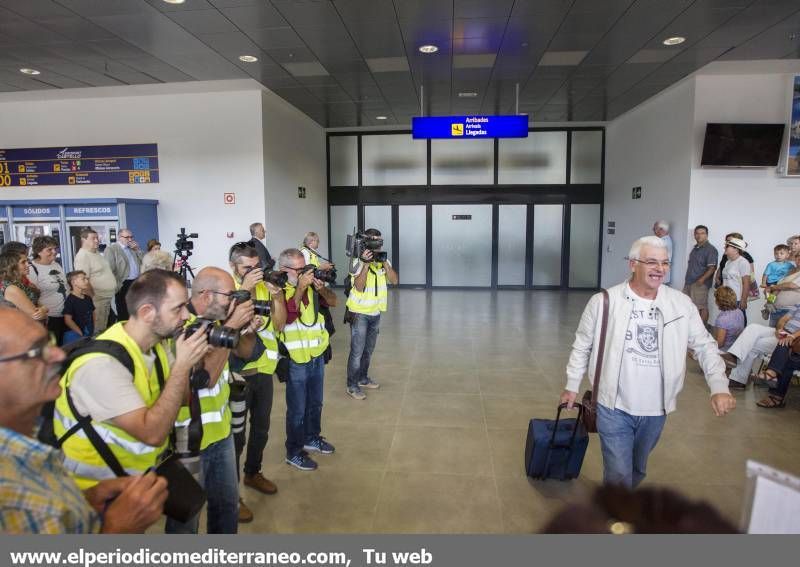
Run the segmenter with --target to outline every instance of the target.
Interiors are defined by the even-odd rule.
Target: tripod
[[[173,261],[173,266],[179,263],[178,274],[183,278],[186,283],[187,289],[191,289],[191,282],[195,277],[192,267],[188,264],[188,259],[191,254],[191,252],[187,250],[175,250]]]

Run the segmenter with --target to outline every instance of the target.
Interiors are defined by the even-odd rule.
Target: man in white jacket
[[[685,382],[687,346],[694,351],[711,392],[711,406],[716,416],[723,416],[735,408],[735,400],[729,393],[724,361],[719,356],[716,342],[707,331],[689,297],[663,284],[670,267],[668,252],[664,242],[658,236],[645,236],[636,241],[629,252],[630,279],[609,289],[609,314],[603,361],[597,396],[597,424],[604,462],[604,482],[634,488],[645,478],[648,456],[657,443],[668,413],[675,411],[677,397]],[[593,383],[602,320],[603,296],[600,292],[590,299],[581,318],[567,367],[567,384],[560,401],[571,407],[577,396],[584,375],[588,373],[589,383]]]

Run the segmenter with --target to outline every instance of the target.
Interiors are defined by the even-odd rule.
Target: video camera
[[[269,301],[253,299],[254,311],[256,315],[263,316],[269,316],[271,312],[271,307]],[[240,289],[232,292],[230,296],[232,301],[239,303],[243,303],[249,301],[252,297],[249,291]]]
[[[192,255],[193,246],[194,244],[191,240],[199,237],[198,233],[186,233],[185,227],[181,227],[180,232],[177,236],[177,240],[175,244],[175,255],[183,258],[187,258]]]
[[[372,236],[360,231],[354,229],[353,234],[347,235],[345,252],[347,257],[362,259],[363,253],[367,250],[372,251],[373,255],[372,261],[381,262],[385,262],[388,255],[386,251],[379,251],[385,241],[379,236]]]

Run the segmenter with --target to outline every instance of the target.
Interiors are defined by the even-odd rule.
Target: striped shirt
[[[74,534],[97,533],[101,526],[100,517],[90,506],[77,486],[61,465],[62,454],[32,438],[0,426],[0,532],[14,534],[46,533],[51,534]]]

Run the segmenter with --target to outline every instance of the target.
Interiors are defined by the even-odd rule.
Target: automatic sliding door
[[[534,205],[533,235],[533,275],[532,282],[533,286],[561,286],[562,245],[563,235],[564,205]]]
[[[498,285],[504,285],[525,286],[526,241],[527,229],[527,205],[499,205],[498,228]]]
[[[352,233],[353,229],[357,226],[357,209],[355,205],[348,206],[330,206],[330,222],[331,238],[330,247],[332,260],[337,267],[338,279],[337,284],[342,284],[344,279],[348,272],[349,264],[349,260],[345,254],[345,244],[347,235]]]
[[[569,287],[594,288],[598,287],[599,249],[601,204],[575,204],[571,206],[570,233]]]
[[[426,273],[427,255],[427,242],[426,205],[400,205],[398,209],[399,259],[398,266],[400,283],[406,285],[426,285],[427,281]]]
[[[364,229],[374,228],[380,231],[383,242],[382,250],[387,252],[389,261],[393,263],[392,250],[392,206],[364,206]]]
[[[491,286],[492,236],[492,205],[433,205],[432,209],[433,235],[432,242],[433,286],[486,287]]]

